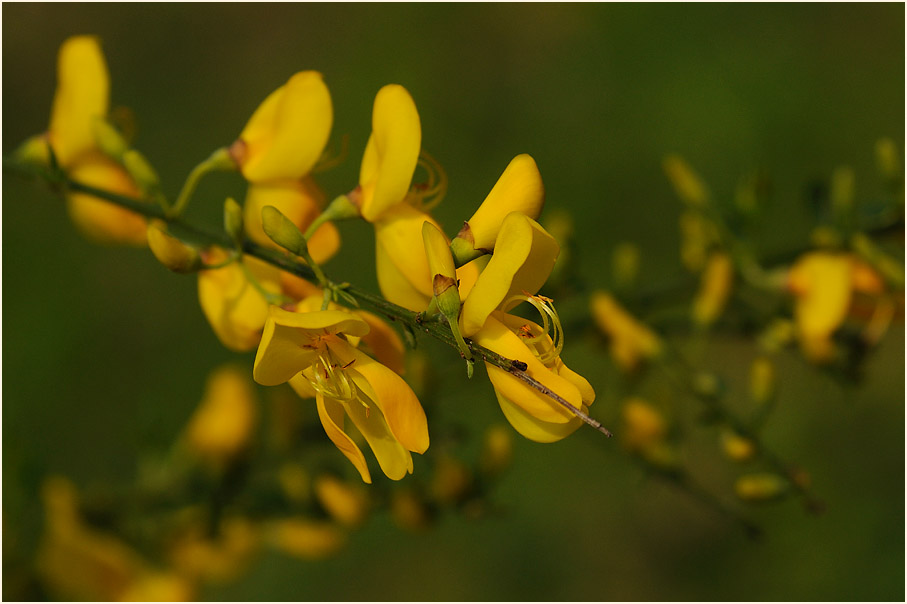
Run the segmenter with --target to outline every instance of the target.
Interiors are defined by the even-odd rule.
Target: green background
[[[388,82],[408,87],[421,113],[424,147],[442,163],[450,178],[449,194],[435,214],[451,231],[474,210],[513,155],[526,151],[535,157],[546,183],[548,209],[563,208],[575,216],[579,271],[590,287],[607,286],[609,254],[623,240],[643,248],[642,281],[655,286],[683,277],[677,254],[679,205],[661,171],[661,158],[672,151],[686,156],[718,197],[729,198],[740,176],[759,167],[773,178],[774,203],[759,237],[760,252],[802,248],[810,225],[805,189],[840,165],[853,166],[861,199],[879,194],[872,147],[881,135],[904,143],[904,5],[713,5],[356,5],[155,5],[3,4],[3,153],[46,127],[54,88],[56,49],[71,34],[93,33],[102,39],[112,78],[112,102],[133,109],[139,128],[135,143],[154,163],[172,196],[190,168],[219,146],[232,142],[260,100],[299,69],[317,69],[325,75],[335,106],[334,139],[349,134],[349,159],[319,180],[331,195],[355,185],[375,91]],[[236,584],[202,593],[212,599],[419,600],[901,600],[904,596],[904,344],[902,319],[871,358],[863,383],[846,388],[807,367],[793,351],[780,357],[780,404],[764,435],[769,446],[808,470],[827,513],[810,517],[793,501],[748,510],[767,530],[762,541],[750,541],[731,522],[639,470],[617,445],[586,429],[556,445],[516,441],[516,463],[494,496],[504,514],[475,521],[451,515],[425,535],[401,534],[384,514],[374,517],[336,558],[309,564],[270,553]],[[144,250],[105,249],[86,242],[72,229],[59,198],[35,184],[3,178],[3,504],[4,552],[28,552],[41,525],[35,478],[50,472],[68,475],[80,485],[129,481],[141,451],[166,449],[201,396],[204,375],[221,362],[239,358],[219,346],[197,306],[195,278],[170,275]],[[445,366],[437,413],[476,428],[501,418],[483,374],[466,384],[450,350],[431,349]],[[615,426],[621,385],[599,339],[570,333],[564,359],[589,378],[599,395],[592,415]],[[375,290],[372,235],[367,225],[343,224],[344,249],[328,267],[330,274]],[[753,345],[718,336],[706,346],[702,365],[723,374],[732,393],[741,394]],[[221,175],[204,181],[191,214],[215,224],[224,195],[243,195],[239,178]],[[691,462],[727,501],[734,470],[703,445]],[[699,429],[689,438],[715,441],[712,429]]]

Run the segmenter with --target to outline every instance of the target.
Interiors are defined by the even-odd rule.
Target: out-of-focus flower
[[[57,87],[53,103],[50,124],[46,136],[60,167],[75,181],[129,197],[140,198],[140,191],[123,167],[102,153],[95,138],[95,122],[106,118],[109,101],[109,77],[106,63],[97,38],[89,36],[75,36],[65,40],[58,54]],[[86,236],[100,243],[134,245],[145,245],[146,220],[137,214],[88,194],[67,193],[67,204],[70,215],[76,225]]]
[[[361,485],[355,486],[344,482],[334,476],[328,474],[324,474],[317,477],[314,482],[314,492],[320,504],[337,522],[346,526],[353,527],[360,525],[365,519],[368,513],[370,505],[367,493],[363,491]]]
[[[194,581],[202,581],[212,583],[224,583],[238,578],[248,566],[259,548],[261,539],[260,532],[250,521],[240,517],[229,517],[220,523],[217,535],[214,539],[206,535],[203,524],[199,523],[175,538],[169,548],[168,559],[173,568],[186,577]]]
[[[396,525],[403,529],[415,532],[421,532],[426,530],[431,526],[432,518],[432,511],[418,492],[410,487],[395,488],[391,495],[390,508],[391,517]]]
[[[513,441],[510,433],[504,425],[497,424],[490,427],[486,430],[483,439],[482,448],[480,456],[479,467],[483,474],[490,476],[496,476],[504,472],[511,465],[513,457]]]
[[[285,553],[306,560],[315,560],[327,558],[335,554],[346,545],[346,535],[340,528],[329,522],[311,520],[303,517],[295,517],[275,521],[267,525],[265,532],[266,539],[272,546]]]
[[[271,306],[254,365],[253,374],[256,381],[264,385],[276,385],[289,381],[302,396],[315,396],[319,415],[328,436],[357,469],[365,483],[372,480],[363,454],[344,428],[344,417],[348,416],[371,447],[384,473],[396,481],[413,469],[411,452],[423,453],[429,444],[426,419],[419,401],[399,375],[355,348],[340,334],[361,338],[369,332],[369,324],[353,313],[332,310],[296,313]]]
[[[185,436],[188,448],[194,455],[215,467],[221,467],[229,463],[248,448],[258,417],[258,403],[254,395],[251,382],[246,371],[233,366],[224,366],[214,371],[209,377],[203,399],[188,423]]]
[[[768,358],[764,357],[758,357],[752,363],[750,369],[750,395],[754,403],[761,405],[766,403],[774,396],[775,390],[775,373],[774,366]]]
[[[592,317],[600,330],[610,338],[611,354],[617,364],[625,371],[631,371],[637,368],[642,361],[657,358],[662,353],[663,345],[655,333],[624,310],[611,295],[603,291],[593,292],[590,300]]]
[[[254,257],[246,256],[241,260],[229,263],[221,267],[200,271],[198,275],[198,292],[200,304],[204,314],[221,343],[229,349],[239,352],[251,350],[259,343],[261,332],[267,317],[268,301],[263,294],[249,279],[250,274],[260,287],[271,294],[278,295],[281,291],[281,275],[278,269]],[[201,253],[206,265],[219,265],[229,258],[227,252],[219,248],[211,248]]]
[[[787,480],[775,474],[769,473],[755,473],[739,477],[735,483],[735,493],[741,500],[753,502],[769,501],[783,496],[789,488],[789,484]]]
[[[692,307],[692,317],[695,323],[702,326],[709,326],[719,317],[725,306],[733,285],[733,265],[729,256],[722,252],[716,252],[711,255],[702,274],[700,288]]]
[[[693,207],[701,207],[707,204],[709,196],[707,188],[696,173],[692,169],[683,158],[678,155],[668,155],[663,162],[663,166],[665,173],[679,198],[686,204]]]
[[[729,429],[724,429],[721,434],[721,443],[723,451],[728,458],[734,461],[741,462],[746,461],[752,458],[756,451],[755,443],[751,440],[740,435]]]
[[[827,362],[833,357],[835,349],[832,336],[845,320],[856,293],[878,296],[885,292],[884,282],[875,271],[864,262],[849,254],[822,252],[810,252],[802,256],[789,270],[787,288],[795,297],[794,317],[801,346],[805,355],[814,362]]]
[[[201,265],[201,258],[198,250],[184,243],[167,232],[166,225],[160,221],[153,221],[148,224],[147,231],[147,237],[149,248],[160,263],[170,270],[177,273],[190,273],[198,270]]]
[[[431,484],[431,494],[436,501],[441,504],[455,504],[461,502],[469,495],[472,485],[473,477],[470,471],[463,462],[449,455],[444,454],[438,458]]]
[[[67,479],[55,477],[47,480],[43,486],[42,497],[45,509],[45,532],[40,543],[37,558],[38,571],[49,587],[62,598],[95,601],[161,601],[192,600],[194,593],[193,586],[181,577],[154,568],[129,546],[111,535],[103,533],[86,525],[79,515],[77,491]]]

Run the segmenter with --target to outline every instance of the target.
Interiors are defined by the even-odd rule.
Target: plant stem
[[[57,171],[36,168],[5,157],[3,163],[4,170],[22,176],[36,177],[49,182],[60,182],[65,189],[88,194],[125,208],[146,217],[160,219],[185,231],[198,239],[200,244],[232,248],[234,244],[225,233],[211,231],[183,221],[179,216],[180,202],[185,203],[182,193],[172,212],[166,213],[157,205],[113,193],[80,183]],[[390,320],[402,322],[414,331],[421,331],[455,349],[460,350],[457,340],[446,322],[422,322],[420,314],[394,304],[379,296],[350,285],[343,290],[356,299],[365,303]],[[600,432],[610,436],[610,432],[599,423],[533,378],[526,372],[527,364],[519,360],[507,358],[477,344],[470,340],[465,340],[469,350],[487,363],[502,369],[567,409]],[[289,254],[265,247],[245,238],[242,242],[242,252],[260,259],[290,273],[308,280],[318,280],[322,282],[328,279],[323,273],[319,275],[309,266],[292,259]],[[201,168],[217,157],[217,153],[193,170],[196,180],[211,167]],[[188,182],[194,179],[191,174],[183,191],[190,191],[195,187]]]

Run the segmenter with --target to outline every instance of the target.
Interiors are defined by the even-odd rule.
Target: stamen
[[[446,194],[448,185],[448,179],[446,173],[439,163],[429,154],[423,150],[420,154],[418,163],[426,172],[428,176],[427,182],[414,185],[411,190],[408,201],[415,207],[425,212],[429,211],[440,203]]]
[[[542,319],[541,333],[533,335],[531,326],[527,323],[519,328],[517,335],[524,339],[530,348],[543,364],[548,365],[555,361],[560,355],[564,342],[564,335],[562,325],[558,315],[554,307],[552,299],[538,295],[531,295],[525,292],[513,296],[504,302],[505,307],[516,301],[521,302],[525,301],[534,306],[539,313]],[[551,346],[545,346],[547,343],[546,339],[550,334]],[[540,347],[546,348],[543,353],[538,351]]]
[[[360,398],[355,384],[348,374],[342,370],[351,365],[341,366],[333,362],[333,358],[329,351],[323,351],[314,365],[312,373],[313,378],[307,378],[315,391],[323,395],[337,400],[348,401]]]

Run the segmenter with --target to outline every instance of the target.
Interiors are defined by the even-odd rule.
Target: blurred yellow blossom
[[[258,404],[247,372],[235,366],[224,366],[214,371],[209,377],[203,399],[191,418],[186,430],[186,443],[192,453],[201,459],[215,467],[220,467],[230,462],[247,448],[257,423],[258,413]]]
[[[610,338],[611,354],[616,363],[625,371],[631,371],[637,368],[642,361],[654,359],[661,355],[663,349],[661,341],[653,331],[630,315],[608,292],[597,291],[592,294],[590,301],[592,317],[600,330]]]

